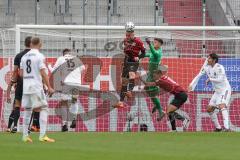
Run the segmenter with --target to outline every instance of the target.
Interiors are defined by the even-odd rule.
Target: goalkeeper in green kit
[[[159,68],[157,67],[161,64],[162,54],[162,49],[161,47],[163,43],[163,40],[159,38],[154,38],[153,44],[152,45],[148,37],[145,40],[147,44],[148,44],[150,49],[145,55],[145,57],[149,57],[149,61],[147,77],[147,82],[155,82],[153,78],[153,72]],[[153,114],[157,109],[159,113],[159,117],[156,119],[159,121],[163,118],[165,114],[162,110],[161,103],[160,105],[160,100],[158,97],[159,91],[159,87],[157,86],[149,86],[151,87],[146,87],[144,88],[149,97],[151,97],[151,99],[154,105],[152,112]]]

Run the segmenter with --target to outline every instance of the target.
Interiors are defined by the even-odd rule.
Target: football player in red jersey
[[[123,107],[123,102],[125,98],[125,96],[132,97],[132,91],[135,85],[134,83],[136,75],[136,72],[139,66],[139,59],[144,58],[145,54],[145,50],[144,45],[140,38],[134,36],[134,24],[131,22],[127,22],[125,27],[126,31],[126,37],[124,40],[124,56],[125,54],[124,60],[122,74],[122,84],[120,96],[120,101],[113,107],[120,108],[118,107]]]
[[[169,77],[166,75],[167,71],[168,68],[165,66],[159,66],[157,70],[154,71],[153,77],[155,81],[156,82],[147,82],[143,81],[145,85],[145,87],[154,86],[158,86],[162,91],[167,92],[174,95],[174,98],[168,106],[167,109],[166,114],[167,114],[171,124],[173,132],[174,131],[176,131],[176,124],[175,119],[179,119],[179,120],[183,121],[183,129],[187,129],[187,126],[188,128],[190,122],[189,118],[184,115],[181,115],[177,112],[176,112],[187,100],[188,96],[185,89]]]

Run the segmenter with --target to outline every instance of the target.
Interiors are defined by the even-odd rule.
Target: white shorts
[[[44,92],[45,91],[40,91],[42,92],[31,94],[23,94],[22,99],[22,104],[23,108],[32,108],[32,109],[40,107],[47,107],[48,103],[47,102],[46,96]]]
[[[214,106],[218,107],[218,105],[223,104],[225,104],[227,107],[230,103],[231,95],[231,88],[229,88],[221,92],[214,92],[214,93],[209,103],[210,106]]]

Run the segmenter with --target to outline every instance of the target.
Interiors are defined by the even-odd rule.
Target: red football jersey
[[[161,88],[167,92],[168,92],[175,95],[181,92],[186,92],[186,90],[184,89],[177,83],[169,77],[165,75],[163,75],[157,82],[156,80],[156,84]]]
[[[129,40],[125,38],[124,41],[124,53],[132,59],[135,57],[138,57],[141,50],[141,52],[144,52],[145,50],[144,45],[140,38],[135,37],[134,40],[130,41]]]

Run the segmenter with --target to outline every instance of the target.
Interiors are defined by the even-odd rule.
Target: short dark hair
[[[153,39],[157,41],[162,45],[163,44],[163,40],[159,38],[155,38]]]
[[[39,37],[33,37],[31,40],[32,45],[37,45],[41,43],[41,41]]]
[[[25,38],[25,42],[24,43],[25,47],[28,47],[29,48],[31,44],[31,40],[32,38],[33,37],[29,36]]]
[[[209,53],[209,57],[211,57],[211,59],[215,60],[215,63],[218,63],[219,56],[215,53],[211,53],[210,55]]]
[[[66,48],[65,48],[62,53],[63,55],[63,56],[71,51],[70,49]]]

